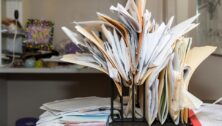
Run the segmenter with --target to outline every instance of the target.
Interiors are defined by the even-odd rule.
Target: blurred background
[[[101,12],[109,15],[113,15],[109,10],[110,5],[115,5],[118,3],[126,4],[126,0],[1,0],[1,17],[2,23],[1,28],[2,33],[1,54],[3,59],[0,71],[4,68],[4,64],[10,64],[13,60],[13,64],[6,67],[12,71],[11,74],[5,73],[1,73],[0,88],[0,126],[14,126],[17,119],[24,117],[38,117],[41,112],[39,109],[42,103],[59,99],[70,98],[78,96],[86,96],[92,94],[102,96],[109,96],[109,86],[110,81],[108,77],[101,74],[87,76],[67,74],[69,75],[51,74],[21,74],[18,70],[15,74],[11,68],[45,68],[66,67],[71,64],[54,63],[55,59],[48,60],[53,56],[58,57],[62,54],[78,51],[77,47],[70,48],[65,48],[70,42],[61,30],[62,25],[74,30],[73,21],[97,20],[96,12]],[[217,51],[205,61],[200,66],[195,73],[190,83],[189,90],[195,95],[205,101],[212,101],[217,99],[222,96],[222,67],[219,66],[222,65],[222,22],[222,4],[220,0],[147,0],[146,8],[151,11],[154,17],[158,22],[167,21],[171,16],[175,16],[174,25],[198,13],[201,14],[197,21],[201,25],[187,35],[193,38],[193,46],[213,45],[218,47]],[[39,27],[37,22],[44,26],[44,30],[48,30],[49,36],[44,38],[48,41],[36,43],[30,43],[26,33],[28,28]],[[13,37],[13,29],[19,29],[18,36],[15,43],[12,43]],[[81,90],[87,90],[86,93],[82,93]],[[33,34],[30,33],[31,37],[33,41]],[[33,21],[28,20],[33,19]]]

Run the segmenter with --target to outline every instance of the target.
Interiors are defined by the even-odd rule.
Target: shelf
[[[67,67],[51,68],[7,68],[4,67],[0,68],[0,74],[24,74],[28,73],[37,74],[41,73],[50,74],[89,74],[87,73],[94,74],[102,73],[97,70],[89,68],[83,68],[71,67]]]

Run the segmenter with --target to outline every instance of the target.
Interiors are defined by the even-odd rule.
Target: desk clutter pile
[[[110,98],[103,98],[97,97],[91,96],[93,97],[77,98],[69,99],[57,101],[46,103],[41,106],[41,109],[46,111],[40,116],[39,122],[38,120],[37,125],[38,126],[104,126],[108,125],[109,121],[110,111]]]
[[[130,113],[137,113],[137,110],[133,108],[136,104],[135,99],[138,95],[137,101],[140,106],[146,106],[140,108],[148,124],[152,125],[156,119],[163,125],[166,121],[169,114],[175,125],[180,123],[187,124],[189,123],[189,109],[197,109],[204,103],[189,91],[188,92],[189,83],[194,72],[201,63],[216,50],[216,47],[211,46],[197,47],[192,48],[192,38],[186,37],[187,33],[199,25],[195,22],[199,15],[198,14],[172,27],[174,17],[171,17],[167,23],[163,22],[157,23],[150,12],[145,9],[146,0],[128,0],[125,6],[120,4],[116,6],[111,6],[110,9],[119,18],[117,19],[98,12],[97,15],[99,20],[95,21],[90,21],[74,22],[75,26],[75,32],[63,26],[62,29],[71,40],[81,49],[86,51],[81,53],[65,54],[61,60],[67,62],[90,67],[98,70],[106,74],[113,79],[116,88],[118,92],[119,96],[124,96],[123,86],[129,88],[129,99],[126,107],[121,114],[130,115]],[[141,92],[136,91],[140,89]]]
[[[37,121],[36,126],[109,126],[109,124],[113,122],[110,115],[111,115],[110,98],[106,98],[91,96],[92,97],[71,98],[73,99],[58,100],[56,101],[43,104],[40,108],[45,111],[42,115],[40,115],[38,122]],[[190,124],[188,125],[197,126],[210,126],[220,124],[222,123],[222,104],[218,103],[222,101],[222,97],[221,99],[214,103],[213,104],[205,103],[198,109],[189,110],[189,116]],[[114,107],[115,109],[114,114],[114,118],[120,118],[120,107],[119,98],[116,98],[115,101]],[[141,118],[142,117],[142,113],[138,108],[136,116],[137,118]],[[167,119],[167,124],[173,125],[173,121],[169,119]],[[156,120],[154,124],[152,125],[157,126],[162,125]],[[126,104],[128,99],[126,96],[124,99],[124,104]],[[143,125],[148,125],[144,121]],[[126,114],[124,116],[127,118]],[[124,108],[126,107],[125,105]]]

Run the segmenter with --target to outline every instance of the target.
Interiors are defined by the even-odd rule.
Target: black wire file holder
[[[137,85],[133,84],[132,87],[132,105],[131,103],[132,110],[131,114],[132,114],[130,118],[124,116],[124,105],[123,98],[124,96],[128,96],[130,95],[126,93],[129,93],[130,88],[123,85],[123,83],[121,84],[122,92],[122,96],[118,93],[117,92],[115,85],[115,84],[112,80],[111,87],[111,116],[112,122],[142,122],[146,122],[145,115],[146,115],[145,98],[145,84],[138,86]],[[137,106],[138,107],[142,110],[143,110],[142,117],[140,118],[136,118],[135,114],[135,110]],[[114,101],[117,96],[119,96],[120,108],[118,109],[116,109],[114,105]],[[143,105],[141,107],[139,104],[139,95],[142,88],[143,101]],[[119,110],[120,115],[118,118],[114,112],[115,110]],[[135,94],[135,90],[137,91],[136,96]],[[137,88],[135,87],[137,86]],[[135,98],[136,97],[138,98]],[[144,108],[141,108],[142,107]]]

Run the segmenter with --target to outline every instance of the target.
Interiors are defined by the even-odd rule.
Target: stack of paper
[[[37,126],[105,126],[107,125],[110,113],[110,98],[90,97],[87,97],[83,98],[78,98],[62,100],[43,104],[40,109],[45,110],[45,111],[40,117],[39,121],[37,122]]]
[[[69,38],[80,48],[87,51],[86,53],[79,53],[66,55],[60,60],[94,68],[99,70],[109,75],[114,81],[120,95],[122,95],[121,85],[129,87],[131,92],[132,92],[133,86],[139,87],[141,85],[145,84],[146,92],[145,103],[141,100],[140,104],[146,106],[146,110],[141,111],[145,111],[147,122],[151,125],[156,118],[163,124],[169,114],[175,123],[178,124],[181,117],[181,122],[186,123],[188,122],[188,108],[198,108],[202,103],[200,100],[188,92],[188,85],[191,77],[195,70],[203,60],[209,56],[216,48],[210,46],[194,48],[190,50],[191,44],[191,38],[184,37],[185,34],[197,26],[198,24],[194,23],[199,14],[171,28],[173,21],[173,16],[166,24],[163,22],[159,24],[152,18],[151,13],[145,9],[146,0],[128,0],[126,6],[119,4],[110,7],[110,10],[118,16],[118,20],[101,13],[97,13],[99,21],[95,21],[75,22],[76,33],[63,26],[62,29]],[[125,110],[126,117],[131,111],[132,95],[133,93],[129,93],[129,98],[128,105]]]
[[[191,113],[194,115],[190,115],[191,121],[192,122],[194,126],[218,126],[222,124],[222,105],[217,104],[213,104],[205,103],[198,109],[190,110],[190,114]]]

